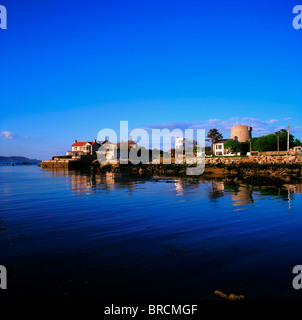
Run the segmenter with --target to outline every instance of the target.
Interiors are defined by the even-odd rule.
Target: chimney
[[[132,141],[132,135],[129,136],[129,141]]]
[[[106,136],[105,139],[105,141],[108,141],[108,136]]]
[[[74,140],[74,143],[77,143],[77,140]]]
[[[96,139],[94,139],[94,143],[96,143]]]

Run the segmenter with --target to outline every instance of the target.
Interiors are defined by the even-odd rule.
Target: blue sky
[[[230,133],[229,128],[236,124],[248,124],[254,126],[253,136],[272,132],[290,123],[296,137],[302,140],[302,29],[296,31],[292,26],[292,9],[299,1],[272,0],[252,1],[158,1],[135,1],[98,0],[83,1],[55,0],[32,1],[0,0],[7,9],[7,30],[0,30],[0,155],[21,155],[33,158],[46,159],[69,150],[73,140],[82,141],[96,139],[99,129],[110,128],[118,130],[120,120],[129,120],[129,129],[140,128],[209,128],[218,127],[227,139]]]

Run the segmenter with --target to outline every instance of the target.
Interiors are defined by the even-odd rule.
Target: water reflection
[[[199,181],[179,179],[175,179],[174,182],[176,194],[178,196],[182,196],[187,192],[198,192],[200,186],[200,182]]]
[[[209,191],[209,199],[213,201],[214,201],[219,198],[224,196],[225,184],[223,181],[212,181],[211,184],[212,188]]]
[[[62,168],[48,169],[43,169],[44,174],[50,174],[56,177],[65,177],[70,183],[72,192],[76,194],[82,194],[100,191],[104,191],[108,192],[119,189],[125,190],[131,196],[135,194],[135,189],[138,184],[144,184],[149,181],[158,182],[168,182],[171,187],[167,187],[167,192],[180,196],[205,194],[210,201],[218,201],[218,199],[227,195],[231,195],[232,202],[232,206],[236,207],[235,210],[243,210],[254,206],[255,199],[254,194],[259,195],[271,195],[288,202],[288,209],[291,210],[291,202],[294,195],[302,195],[302,184],[298,185],[287,185],[282,188],[275,188],[271,187],[259,188],[248,185],[242,184],[229,185],[223,181],[216,180],[210,181],[191,179],[167,178],[158,178],[154,179],[150,178],[139,178],[118,173],[112,173],[94,174],[88,171],[74,170],[70,170]],[[201,188],[203,184],[207,184],[207,188]]]
[[[137,181],[128,177],[127,175],[108,172],[104,173],[100,175],[93,174],[88,171],[76,170],[71,170],[60,168],[51,169],[47,168],[42,170],[46,173],[51,174],[55,177],[65,177],[70,181],[71,187],[72,192],[80,194],[83,193],[88,193],[95,192],[101,190],[110,191],[118,189],[124,189],[131,195],[132,195]]]
[[[244,209],[245,209],[251,206],[248,206],[254,203],[253,192],[253,187],[248,185],[237,185],[234,187],[229,189],[232,193],[232,201],[233,201],[232,205],[236,207],[241,206],[239,207],[245,206]],[[243,209],[239,209],[237,210],[241,210]]]

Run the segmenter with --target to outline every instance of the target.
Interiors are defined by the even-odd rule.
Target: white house
[[[193,148],[197,146],[198,144],[198,140],[192,140],[194,141],[187,139],[189,138],[183,137],[185,138],[176,137],[175,140],[175,150],[177,150],[181,149],[185,151],[186,145]]]
[[[231,155],[231,153],[227,151],[224,147],[224,143],[230,140],[231,139],[222,139],[213,144],[213,152],[214,156],[218,156]]]
[[[103,156],[100,155],[105,155],[105,157],[102,161],[106,162],[115,163],[115,160],[120,159],[120,149],[121,147],[126,149],[127,151],[131,148],[137,148],[137,144],[132,140],[132,136],[130,134],[129,139],[129,140],[125,142],[122,139],[122,142],[118,143],[113,143],[108,140],[108,137],[105,137],[105,140],[99,145],[104,145],[105,143],[107,144],[103,147],[107,150],[97,151],[98,156],[99,154],[99,159],[102,159]]]
[[[115,143],[110,142],[108,139],[108,137],[105,137],[105,140],[100,144],[103,145],[106,143],[106,146],[104,146],[107,150],[105,152],[105,156],[108,161],[116,159],[117,155],[117,144]]]

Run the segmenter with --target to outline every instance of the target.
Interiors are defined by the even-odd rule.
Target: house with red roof
[[[96,139],[93,140],[95,141],[91,141],[77,142],[79,141],[75,140],[71,147],[71,151],[69,152],[68,153],[74,157],[79,157],[87,155],[94,156],[96,155],[96,151],[99,149],[100,145],[100,143],[96,142]]]

